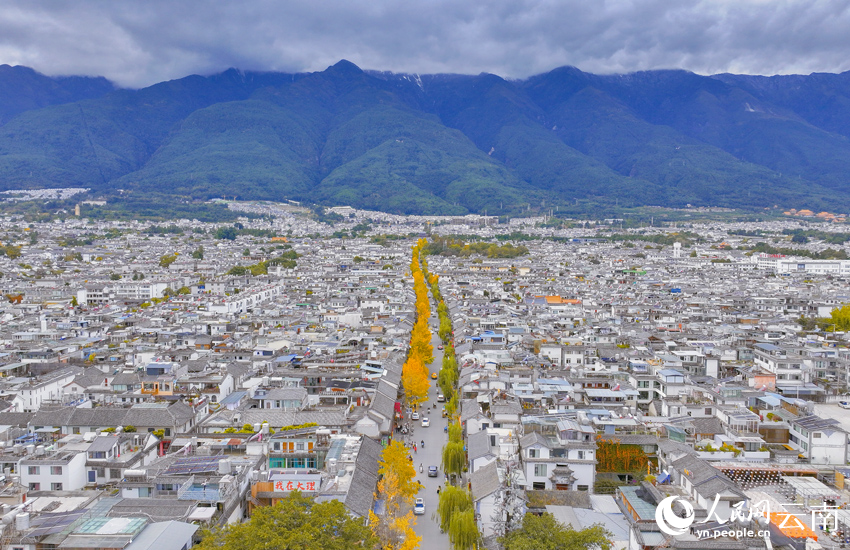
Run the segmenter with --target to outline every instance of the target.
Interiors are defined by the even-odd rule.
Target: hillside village
[[[822,321],[849,300],[850,261],[747,251],[761,233],[788,240],[781,231],[809,227],[797,219],[756,223],[693,223],[685,227],[615,228],[616,221],[553,227],[542,218],[400,216],[343,208],[331,209],[333,226],[272,203],[232,203],[230,207],[252,215],[234,225],[178,220],[168,223],[100,221],[75,216],[32,224],[10,216],[0,219],[2,304],[0,314],[0,446],[3,549],[149,548],[159,536],[191,546],[204,528],[236,523],[296,490],[319,499],[339,499],[353,516],[364,518],[375,505],[378,454],[413,419],[400,405],[401,371],[416,309],[408,264],[415,239],[478,235],[483,241],[527,247],[528,253],[505,259],[475,253],[428,257],[451,315],[467,461],[463,480],[471,489],[479,529],[486,542],[504,534],[515,511],[548,512],[577,529],[604,522],[617,549],[708,548],[697,536],[670,538],[655,523],[656,505],[673,494],[695,504],[697,522],[710,523],[746,500],[769,500],[772,514],[797,514],[806,525],[795,531],[774,525],[773,546],[843,545],[850,513],[838,509],[835,529],[819,531],[808,518],[811,507],[850,503],[848,458],[850,353],[843,327]],[[718,538],[709,543],[715,549],[765,548],[762,538]],[[814,253],[838,246],[813,239],[794,247]]]

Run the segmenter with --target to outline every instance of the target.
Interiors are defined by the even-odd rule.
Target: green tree
[[[440,522],[441,529],[445,531],[449,529],[451,518],[455,513],[462,512],[471,509],[473,505],[470,493],[459,487],[448,485],[440,493],[437,512]]]
[[[171,253],[173,254],[166,254],[160,257],[159,265],[164,268],[168,268],[177,258],[177,254]]]
[[[840,307],[832,310],[830,316],[830,325],[834,324],[834,329],[836,330],[843,331],[850,330],[850,304],[844,304]]]
[[[470,508],[466,510],[457,512],[452,515],[449,523],[448,532],[449,538],[455,550],[468,550],[477,547],[480,537],[475,519],[474,510]]]
[[[214,234],[214,238],[222,240],[235,240],[237,236],[237,230],[233,227],[229,226],[227,227],[219,227]]]
[[[446,402],[445,408],[448,416],[454,416],[458,412],[459,408],[459,403],[458,396],[456,392],[452,394],[445,394]]]
[[[72,298],[70,304],[75,307],[77,307],[79,304],[76,296],[72,296]]]
[[[611,534],[602,525],[597,525],[578,531],[558,523],[550,513],[545,513],[541,516],[536,516],[532,514],[526,514],[523,520],[522,528],[510,532],[500,540],[505,550],[610,550],[611,544],[609,538]]]
[[[202,260],[204,259],[204,249],[202,245],[192,252],[191,256],[195,259]]]
[[[208,532],[197,549],[202,550],[239,549],[244,550],[288,549],[311,550],[347,550],[353,548],[376,549],[379,542],[364,522],[350,517],[343,503],[338,500],[317,503],[295,491],[273,506],[256,508],[249,522],[232,524],[222,529]]]
[[[444,471],[449,474],[460,475],[466,465],[466,455],[463,444],[462,442],[450,442],[445,445],[443,452],[442,459]]]
[[[17,247],[12,245],[8,245],[4,247],[0,247],[0,252],[4,253],[8,257],[11,259],[15,259],[21,257],[21,247]]]
[[[463,428],[459,420],[451,422],[448,426],[448,438],[450,442],[462,443],[463,433]]]

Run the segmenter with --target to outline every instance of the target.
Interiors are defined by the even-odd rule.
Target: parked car
[[[429,466],[428,471],[428,476],[431,477],[437,477],[438,475],[438,470],[437,466]]]
[[[424,427],[429,427],[430,423],[429,418],[427,417],[423,417],[421,422],[421,426]]]
[[[842,401],[838,403],[840,407],[846,409],[850,409],[850,402],[846,401]]]
[[[423,515],[425,512],[424,498],[418,497],[415,501],[414,510],[414,514],[417,515]]]

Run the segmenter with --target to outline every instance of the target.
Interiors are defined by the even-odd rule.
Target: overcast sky
[[[850,71],[850,0],[349,0],[250,0],[243,2],[220,0],[131,0],[25,1],[0,0],[0,63],[28,66],[48,75],[71,74],[102,75],[125,87],[140,87],[190,74],[211,74],[234,66],[243,70],[320,71],[344,57],[365,69],[424,73],[447,72],[478,74],[485,71],[507,77],[522,78],[568,64],[589,72],[606,73],[665,68],[682,68],[704,74],[720,73],[777,74]]]

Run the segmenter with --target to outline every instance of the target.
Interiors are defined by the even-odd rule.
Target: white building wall
[[[811,464],[839,464],[843,465],[846,463],[847,441],[847,434],[841,431],[837,431],[830,434],[826,432],[814,432],[812,435],[809,453]],[[818,434],[822,436],[819,438],[813,437]]]
[[[21,484],[28,488],[31,483],[40,483],[40,491],[51,491],[53,483],[62,483],[62,491],[72,491],[84,488],[86,481],[86,470],[85,466],[86,458],[84,451],[76,455],[66,464],[50,464],[45,461],[35,461],[27,465],[27,458],[22,459],[18,468],[21,475]],[[52,473],[52,467],[61,468],[61,474]],[[38,468],[36,472],[30,473],[30,467]]]

